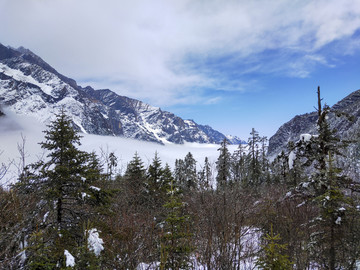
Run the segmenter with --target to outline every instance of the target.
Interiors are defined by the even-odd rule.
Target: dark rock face
[[[17,49],[6,47],[0,44],[0,103],[8,107],[14,112],[33,116],[43,122],[47,123],[53,119],[59,108],[63,107],[72,118],[75,127],[80,131],[91,134],[121,136],[160,143],[170,142],[180,144],[186,142],[211,143],[220,143],[226,136],[208,126],[199,125],[191,120],[184,120],[173,114],[134,99],[118,95],[109,89],[95,90],[89,86],[84,88],[77,85],[75,81],[59,73],[42,59],[29,50],[21,47]],[[229,142],[240,143],[237,137],[232,137]]]
[[[351,138],[355,136],[359,129],[360,123],[360,90],[357,90],[346,97],[331,107],[331,112],[329,115],[328,121],[331,127],[337,131],[337,135],[345,139]],[[296,116],[288,122],[281,126],[275,134],[269,139],[268,157],[273,158],[283,150],[285,150],[289,141],[295,141],[299,140],[300,135],[306,133],[316,135],[317,131],[316,123],[318,118],[316,112]],[[348,120],[350,115],[353,119]],[[346,113],[344,114],[348,116],[340,115]]]

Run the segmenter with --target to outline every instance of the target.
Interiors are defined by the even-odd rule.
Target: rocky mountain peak
[[[39,121],[48,122],[53,119],[55,114],[62,106],[72,118],[75,127],[82,132],[103,135],[121,136],[160,143],[182,143],[187,142],[210,143],[220,143],[226,136],[208,126],[199,125],[191,120],[184,120],[173,114],[135,99],[119,95],[108,89],[94,90],[90,85],[84,88],[77,85],[76,81],[59,73],[41,58],[29,50],[22,47],[15,49],[0,44],[0,105],[8,106],[13,111],[19,114],[35,116]],[[240,143],[239,139],[233,137],[231,143]]]

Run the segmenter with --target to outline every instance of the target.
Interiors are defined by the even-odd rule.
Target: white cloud
[[[350,38],[360,27],[360,2],[356,0],[334,1],[264,1],[189,1],[179,0],[167,1],[163,0],[147,1],[136,0],[130,1],[108,0],[51,0],[0,0],[0,22],[2,26],[2,44],[28,47],[64,74],[74,78],[83,84],[90,83],[100,88],[110,88],[121,94],[144,99],[155,105],[169,105],[203,100],[202,91],[194,90],[205,87],[225,90],[242,91],[249,82],[243,81],[241,75],[256,72],[276,72],[292,76],[305,77],[318,65],[332,65],[320,51],[332,42]],[[209,59],[216,62],[223,58],[222,66],[208,67]],[[349,42],[353,47],[341,52],[356,51],[360,43]],[[274,58],[262,58],[269,52],[276,52]],[[238,69],[236,76],[227,72],[228,69]],[[288,56],[276,59],[284,50]],[[310,60],[309,55],[318,57],[321,61],[314,59]]]
[[[205,101],[205,104],[208,105],[217,104],[222,98],[218,96],[218,97],[211,98]]]

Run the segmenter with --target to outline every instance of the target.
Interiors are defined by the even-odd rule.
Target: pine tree
[[[56,119],[48,126],[48,130],[44,131],[45,135],[45,142],[40,143],[41,147],[48,151],[47,160],[36,163],[31,166],[36,170],[20,180],[19,186],[32,185],[32,190],[36,191],[42,200],[41,203],[46,202],[46,206],[48,211],[39,232],[34,235],[32,245],[27,250],[29,262],[33,264],[38,260],[33,258],[45,258],[52,260],[46,264],[55,264],[60,267],[64,266],[65,261],[64,254],[65,247],[70,250],[75,250],[82,238],[82,225],[89,220],[93,212],[94,206],[102,203],[107,196],[106,192],[101,191],[95,184],[101,180],[101,169],[95,155],[78,150],[76,145],[80,145],[80,137],[73,128],[70,118],[66,116],[65,111],[61,110],[60,114],[56,114]],[[37,245],[40,249],[36,248]]]
[[[221,189],[231,182],[231,155],[228,149],[229,141],[225,138],[222,142],[220,148],[218,149],[219,153],[220,151],[218,159],[216,163],[216,166],[218,173],[216,178],[217,184],[218,189]]]
[[[186,189],[188,190],[193,189],[197,189],[198,185],[197,180],[196,165],[196,161],[191,153],[190,152],[185,156],[184,161],[184,169],[185,177]]]
[[[267,158],[268,140],[266,136],[260,138],[260,158],[261,176],[261,182],[265,182],[263,181],[269,182],[270,180],[270,169],[269,162]]]
[[[188,191],[192,189],[197,189],[198,185],[197,176],[196,165],[196,161],[193,157],[193,156],[190,152],[185,156],[184,160],[180,159],[177,159],[175,163],[175,172],[174,170],[175,182],[176,180],[178,186],[184,191]]]
[[[184,206],[175,187],[171,184],[169,191],[170,195],[168,202],[164,206],[168,213],[164,223],[164,227],[162,235],[161,248],[160,269],[170,269],[174,270],[185,269],[190,269],[190,255],[193,250],[191,243],[190,222],[190,217],[184,214]]]
[[[136,152],[133,158],[129,163],[126,170],[123,181],[124,196],[125,194],[128,198],[127,201],[132,204],[139,205],[143,205],[147,201],[146,178],[146,170],[141,159]]]
[[[246,183],[247,174],[246,161],[246,154],[244,145],[240,143],[238,147],[234,152],[232,156],[231,157],[231,170],[233,177],[235,183],[243,184]]]
[[[313,231],[310,241],[310,248],[312,251],[313,259],[319,263],[322,268],[333,270],[341,268],[350,258],[344,260],[342,251],[344,247],[342,236],[346,230],[346,221],[348,216],[356,211],[352,198],[348,196],[346,190],[352,190],[358,185],[341,173],[341,169],[335,166],[335,157],[342,155],[341,151],[348,144],[336,136],[336,131],[331,129],[327,120],[328,115],[331,111],[327,105],[321,106],[320,87],[317,92],[318,98],[318,119],[317,123],[318,131],[318,135],[313,135],[310,140],[300,140],[296,154],[301,155],[300,158],[304,160],[303,165],[314,169],[309,182],[301,183],[296,190],[307,198],[309,203],[313,203],[318,210],[318,216],[313,219],[309,225]],[[353,241],[348,238],[347,241]]]
[[[110,152],[110,154],[108,156],[108,162],[109,160],[108,166],[108,170],[109,180],[111,180],[113,176],[115,170],[118,164],[117,162],[117,158],[114,153],[115,152]]]
[[[270,233],[265,235],[264,240],[266,244],[263,247],[263,254],[259,257],[257,261],[257,265],[259,269],[268,270],[288,270],[292,269],[292,264],[289,259],[288,256],[283,253],[286,251],[286,245],[278,243],[281,239],[279,234],[275,235],[273,231],[273,227],[271,226]]]
[[[185,165],[183,160],[181,159],[176,159],[175,163],[174,174],[175,181],[178,186],[184,187],[185,185]]]
[[[208,157],[205,157],[204,166],[204,174],[205,184],[205,188],[207,189],[211,187],[212,187],[212,174],[211,165],[208,159]]]
[[[164,198],[167,198],[167,194],[169,189],[170,189],[171,183],[175,182],[174,181],[174,178],[171,171],[170,166],[166,163],[161,176],[160,178],[160,182],[159,191],[160,192],[162,193]]]
[[[148,191],[151,192],[155,192],[159,189],[160,181],[163,171],[160,158],[159,159],[158,155],[156,151],[152,164],[150,164],[147,171],[147,175]]]
[[[289,171],[289,155],[282,151],[274,160],[272,164],[273,178],[273,182],[278,183],[286,183],[288,179]]]
[[[56,269],[57,255],[55,251],[55,246],[47,244],[48,240],[47,241],[48,236],[46,236],[44,231],[40,231],[32,233],[29,239],[29,245],[25,252],[30,255],[27,262],[27,268],[30,270],[35,270],[40,269],[47,270]]]
[[[146,182],[146,188],[150,202],[150,205],[153,205],[155,208],[160,207],[163,205],[164,201],[163,201],[165,193],[164,188],[163,178],[164,170],[162,167],[160,157],[159,159],[158,155],[156,151],[152,164],[150,164],[147,171]]]
[[[208,157],[205,157],[204,163],[204,167],[202,169],[198,174],[198,178],[199,186],[201,190],[207,190],[211,187],[212,177],[211,166],[209,162]]]
[[[251,132],[251,134],[250,132],[251,137],[249,137],[248,142],[249,152],[247,158],[247,164],[249,176],[248,179],[248,184],[256,185],[260,184],[261,168],[259,153],[260,143],[261,139],[258,132],[253,127]]]

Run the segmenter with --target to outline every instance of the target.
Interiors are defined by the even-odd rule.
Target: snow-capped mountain
[[[355,139],[355,136],[360,132],[360,90],[357,90],[346,97],[331,107],[331,112],[329,115],[328,121],[331,127],[337,131],[338,136],[345,139]],[[315,112],[305,114],[296,116],[288,122],[281,126],[275,134],[269,140],[268,157],[273,158],[283,150],[285,150],[289,141],[298,141],[301,134],[308,134],[317,135],[317,129],[316,125],[318,117],[316,112]],[[349,117],[345,117],[344,114],[353,117],[350,122]],[[355,145],[350,145],[350,149],[354,149]],[[354,154],[355,154],[355,151],[349,151]]]
[[[95,90],[89,86],[84,88],[78,85],[74,80],[62,75],[39,57],[30,51],[21,47],[16,49],[0,45],[0,105],[7,107],[18,114],[32,116],[45,123],[50,122],[62,106],[70,116],[76,128],[82,132],[92,134],[122,136],[130,138],[161,143],[175,143],[180,144],[186,142],[211,143],[220,143],[226,136],[208,126],[199,125],[192,120],[184,120],[171,113],[149,105],[140,101],[116,94],[109,89]],[[234,144],[242,142],[236,137],[228,137],[229,141]]]

